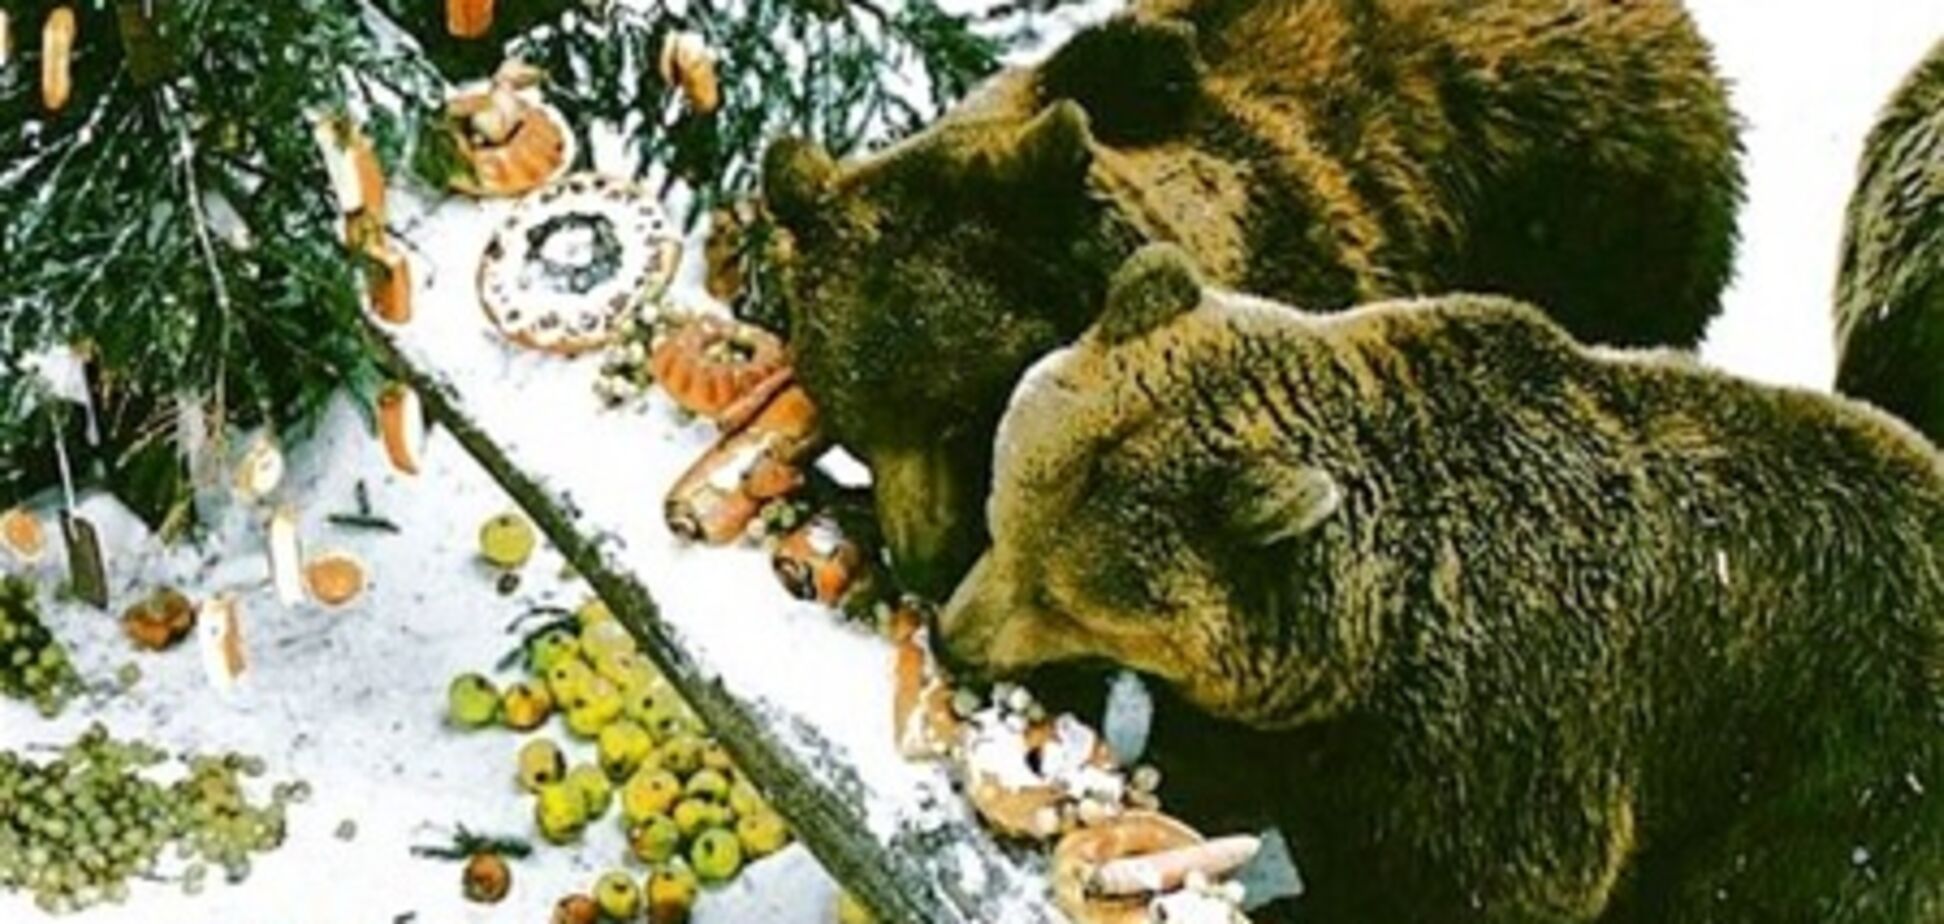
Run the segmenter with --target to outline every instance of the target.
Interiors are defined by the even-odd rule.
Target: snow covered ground
[[[510,644],[502,628],[529,603],[575,601],[582,590],[556,580],[557,558],[538,559],[513,598],[500,597],[472,558],[476,525],[508,501],[442,432],[433,436],[426,473],[408,482],[392,475],[355,414],[341,408],[294,463],[285,495],[303,510],[309,544],[350,548],[372,565],[375,586],[361,602],[342,611],[284,610],[272,601],[254,528],[241,516],[206,549],[142,557],[126,528],[109,529],[120,601],[166,578],[199,595],[227,589],[242,592],[259,673],[230,700],[211,692],[191,648],[159,656],[131,654],[108,616],[66,605],[50,617],[89,676],[106,679],[122,662],[137,661],[145,676],[131,694],[85,701],[54,724],[9,701],[0,701],[0,748],[66,740],[90,720],[176,748],[239,749],[265,756],[273,779],[306,778],[316,796],[293,810],[290,843],[259,860],[249,881],[188,899],[166,884],[140,884],[129,907],[90,912],[83,921],[156,923],[209,921],[384,922],[411,911],[419,922],[540,921],[556,896],[585,885],[621,854],[620,834],[608,823],[583,851],[546,850],[518,866],[509,903],[489,910],[463,904],[454,865],[408,858],[409,844],[437,842],[452,822],[509,833],[528,831],[527,805],[510,782],[514,737],[502,733],[457,734],[439,721],[445,683],[456,671],[488,667]],[[1691,0],[1734,85],[1734,103],[1747,121],[1749,196],[1737,279],[1703,353],[1714,364],[1759,379],[1825,388],[1833,372],[1828,318],[1841,216],[1865,130],[1896,81],[1944,31],[1944,5],[1931,0]],[[833,887],[799,847],[704,900],[702,921],[826,921]],[[367,481],[378,509],[404,527],[400,535],[344,531],[322,523],[325,514],[350,508],[356,482]],[[0,896],[0,922],[41,919],[19,896]],[[346,817],[357,821],[357,837],[340,841],[333,832]],[[99,499],[89,509],[106,525],[118,519]]]
[[[193,640],[163,655],[137,654],[122,639],[116,618],[71,604],[47,614],[87,678],[106,680],[125,662],[137,662],[144,676],[131,693],[79,701],[53,724],[12,700],[0,699],[0,748],[63,742],[97,719],[118,735],[139,735],[170,750],[238,750],[262,756],[269,767],[259,797],[277,780],[304,779],[315,795],[292,809],[286,846],[255,858],[253,874],[241,886],[225,886],[216,874],[202,895],[187,898],[172,884],[137,883],[127,907],[93,909],[80,920],[161,924],[231,921],[295,924],[383,924],[412,911],[418,923],[544,921],[558,896],[589,887],[597,874],[622,863],[626,842],[612,817],[595,824],[578,850],[538,846],[533,859],[514,863],[514,890],[498,907],[467,905],[460,896],[458,864],[411,858],[411,845],[444,843],[456,822],[481,831],[531,836],[531,803],[514,785],[514,751],[525,738],[501,730],[461,733],[443,725],[445,686],[456,673],[490,668],[514,643],[507,624],[533,604],[577,605],[585,585],[560,580],[561,558],[547,550],[536,555],[512,597],[498,595],[492,575],[477,560],[477,525],[510,504],[481,469],[443,432],[434,433],[425,453],[426,469],[415,479],[395,475],[349,405],[335,409],[318,440],[295,458],[280,497],[299,505],[307,552],[346,548],[368,563],[373,583],[364,598],[340,610],[281,607],[270,587],[256,514],[241,511],[201,554],[185,549],[163,556],[139,542],[140,529],[101,497],[83,507],[108,535],[118,605],[167,580],[198,597],[225,590],[241,595],[253,672],[230,698],[219,696],[207,682]],[[811,922],[826,920],[836,889],[800,845],[752,867],[727,889],[710,892],[700,906],[699,923],[744,921]],[[402,527],[398,534],[343,529],[325,523],[327,514],[352,510],[357,482],[366,482],[374,509]],[[42,920],[25,897],[0,894],[0,922]],[[588,760],[592,749],[571,744],[555,723],[547,736]],[[348,818],[358,826],[355,838],[341,841],[335,831]]]

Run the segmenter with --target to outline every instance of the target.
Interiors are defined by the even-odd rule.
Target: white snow
[[[1737,275],[1701,353],[1708,362],[1753,379],[1828,390],[1834,374],[1833,328],[1830,317],[1843,215],[1867,131],[1896,85],[1944,33],[1944,4],[1932,0],[1689,0],[1688,4],[1733,85],[1731,101],[1746,123],[1748,200],[1739,217],[1743,241],[1737,261]]]
[[[87,496],[81,510],[99,526],[109,553],[116,611],[162,581],[174,582],[199,600],[227,591],[240,599],[252,670],[229,697],[210,688],[194,638],[159,656],[134,653],[112,617],[72,603],[50,607],[46,617],[88,679],[106,683],[122,663],[138,663],[144,676],[128,695],[90,695],[52,723],[12,700],[0,699],[0,747],[14,749],[69,740],[91,721],[100,720],[115,734],[146,737],[171,751],[238,749],[262,756],[269,766],[259,798],[270,782],[300,778],[311,782],[315,795],[291,811],[288,843],[255,859],[252,877],[237,887],[212,882],[201,896],[186,898],[172,883],[135,883],[129,905],[90,910],[76,921],[163,924],[274,920],[286,924],[383,924],[408,911],[423,923],[544,920],[558,896],[583,888],[625,856],[624,834],[611,819],[594,825],[580,848],[538,848],[533,859],[515,862],[512,895],[498,907],[469,906],[459,895],[459,865],[409,857],[409,846],[443,842],[455,822],[493,832],[531,836],[530,804],[513,783],[514,753],[523,737],[499,730],[459,733],[442,724],[445,685],[460,671],[483,670],[503,684],[516,676],[490,669],[515,643],[505,626],[535,604],[574,606],[585,586],[560,580],[561,558],[543,549],[524,570],[520,590],[509,598],[495,593],[491,572],[476,561],[476,528],[510,502],[445,432],[432,433],[420,477],[393,474],[380,444],[350,407],[331,412],[315,442],[289,456],[290,472],[269,503],[294,503],[308,550],[345,549],[368,563],[372,586],[363,598],[338,610],[278,604],[263,549],[263,508],[230,508],[205,549],[159,550],[133,518],[104,496]],[[752,867],[726,889],[704,893],[698,922],[774,921],[783,924],[827,922],[836,887],[800,845]],[[375,508],[403,528],[398,535],[331,527],[325,516],[353,509],[354,485],[367,481]],[[0,922],[45,920],[24,896],[0,893]],[[592,760],[592,748],[569,739],[555,724],[548,733],[576,760]],[[64,566],[58,543],[40,569],[55,576]],[[348,843],[333,834],[345,819],[355,820],[358,834]]]

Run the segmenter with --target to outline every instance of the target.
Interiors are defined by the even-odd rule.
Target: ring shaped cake
[[[482,305],[495,328],[506,338],[525,347],[570,356],[601,347],[613,338],[619,321],[665,291],[677,267],[681,251],[680,238],[658,203],[635,183],[582,172],[525,197],[489,241],[480,264],[477,283]]]

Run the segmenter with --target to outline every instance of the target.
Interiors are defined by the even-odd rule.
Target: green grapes
[[[240,754],[184,756],[189,772],[173,784],[161,784],[141,773],[166,761],[164,753],[140,741],[117,741],[97,723],[43,764],[11,751],[0,751],[0,802],[10,809],[0,820],[0,888],[32,893],[36,906],[50,913],[63,913],[127,899],[130,878],[155,875],[165,848],[173,843],[178,858],[189,862],[179,880],[185,893],[200,893],[212,865],[232,884],[248,876],[252,855],[278,847],[285,837],[287,803],[300,801],[307,788],[300,783],[278,785],[268,805],[253,805],[244,794],[242,779],[263,774],[262,760]]]
[[[0,693],[31,702],[46,716],[56,715],[82,688],[80,677],[68,660],[65,649],[42,624],[35,596],[35,586],[20,577],[0,577]]]

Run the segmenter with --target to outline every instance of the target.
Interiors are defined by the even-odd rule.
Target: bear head
[[[1264,358],[1266,348],[1287,359],[1313,350],[1323,364],[1330,349],[1319,319],[1248,297],[1203,288],[1186,256],[1170,244],[1145,247],[1113,276],[1103,315],[1078,343],[1041,359],[1022,380],[1001,423],[987,516],[992,542],[939,614],[935,638],[946,660],[977,673],[1012,674],[1060,662],[1109,660],[1155,676],[1207,713],[1265,728],[1284,728],[1329,716],[1357,694],[1373,656],[1374,627],[1346,623],[1330,604],[1332,575],[1344,564],[1346,487],[1321,459],[1328,440],[1270,420],[1261,380],[1282,381]]]
[[[764,158],[763,196],[778,226],[767,256],[789,315],[795,368],[838,442],[872,469],[877,510],[896,571],[907,588],[932,593],[946,592],[986,542],[978,505],[988,477],[992,433],[1016,378],[1032,360],[1080,334],[1097,310],[1108,275],[1135,245],[1107,232],[1115,219],[1088,185],[1093,143],[1085,111],[1069,100],[1018,115],[988,114],[950,118],[919,135],[856,163],[839,164],[813,143],[787,139],[774,143]]]

